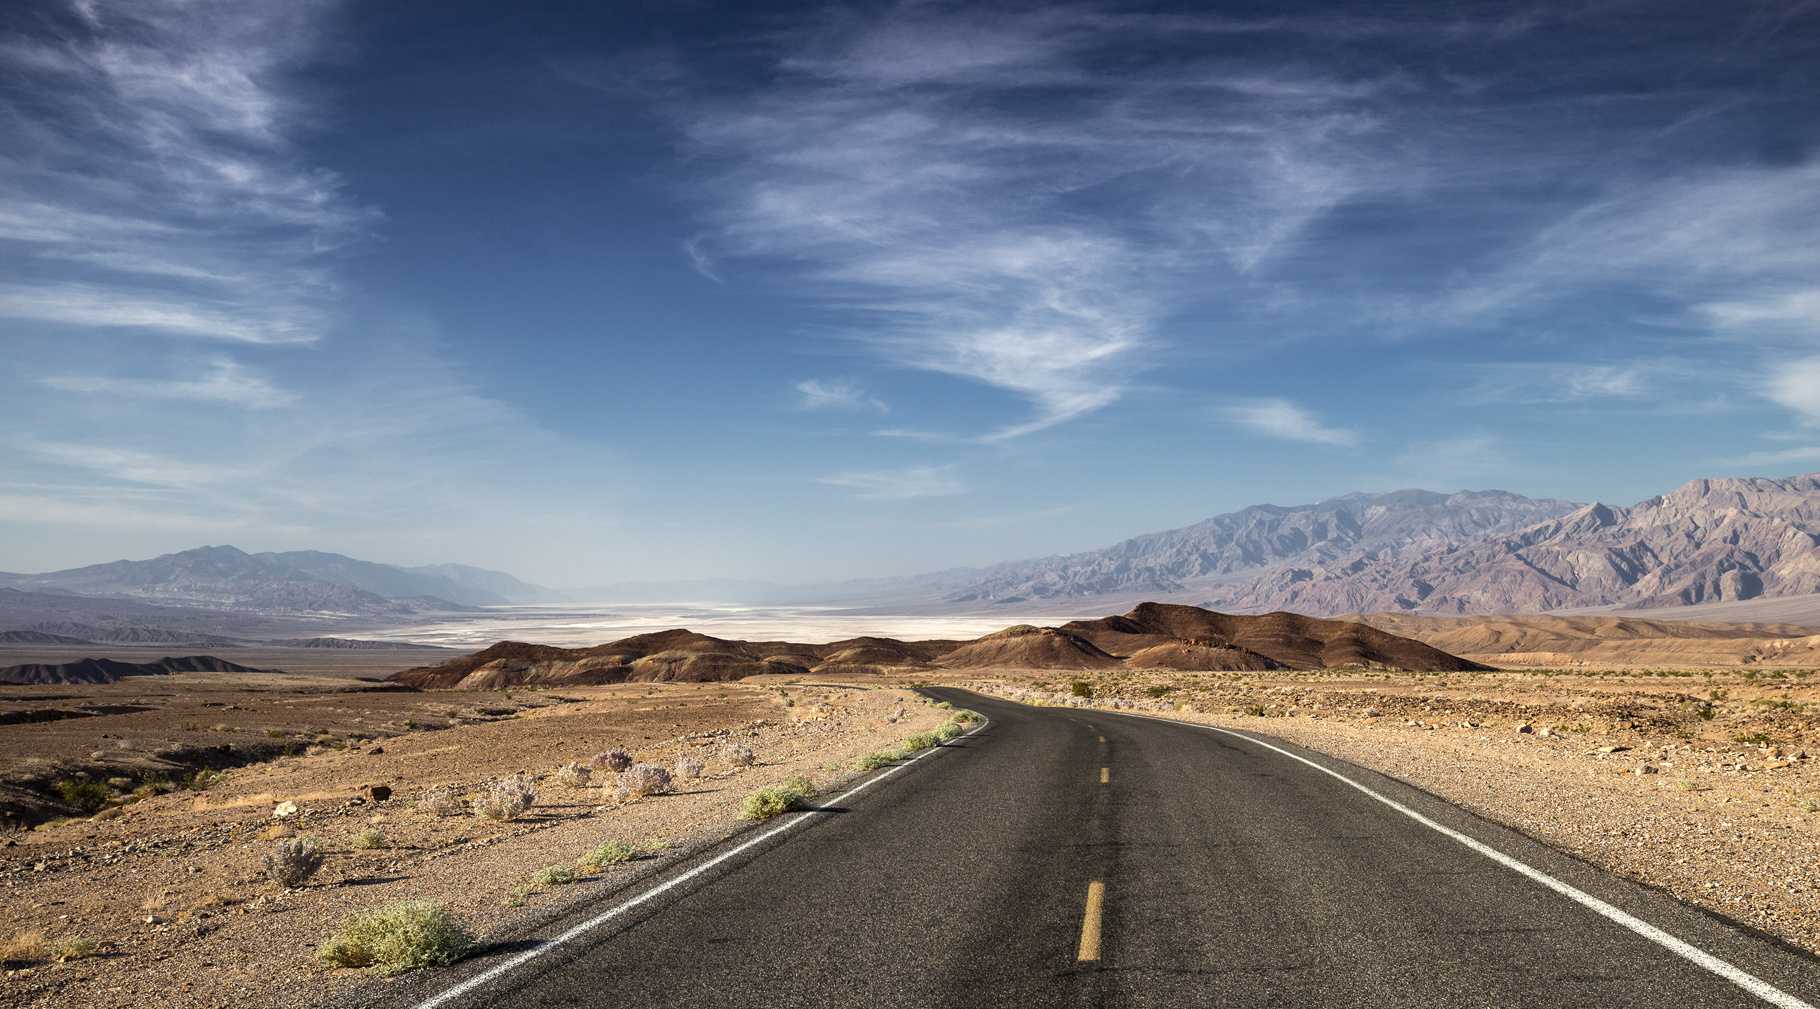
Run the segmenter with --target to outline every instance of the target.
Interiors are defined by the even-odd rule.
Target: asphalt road
[[[836,795],[806,824],[755,845],[626,913],[439,1004],[438,1009],[628,1006],[647,1007],[1453,1006],[1726,1007],[1769,1005],[1734,983],[1322,772],[1255,742],[1177,723],[1079,709],[1029,708],[951,689],[933,692],[989,715],[990,724],[845,802]],[[1395,781],[1273,740],[1271,744],[1299,754],[1647,922],[1799,1000],[1820,1005],[1820,962],[1569,858]],[[409,1006],[506,961],[506,951],[412,978],[390,1000]],[[546,930],[551,936],[632,895],[632,890]]]

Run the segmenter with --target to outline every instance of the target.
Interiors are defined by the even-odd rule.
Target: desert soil
[[[1591,671],[1575,669],[1418,676],[1397,673],[1205,674],[1084,674],[1061,679],[1052,671],[1033,671],[965,685],[1034,702],[1114,707],[1266,734],[1383,772],[1603,868],[1813,952],[1820,953],[1820,811],[1820,773],[1820,718],[1804,709],[1820,703],[1808,671]],[[1071,680],[1090,683],[1091,701],[1071,696]]]
[[[353,680],[339,667],[329,676],[234,677],[217,673],[135,678],[105,685],[6,688],[7,710],[125,710],[64,720],[0,725],[0,764],[17,777],[110,780],[117,793],[160,777],[172,779],[211,755],[231,765],[259,746],[289,746],[297,753],[230,767],[202,788],[155,795],[102,814],[0,835],[0,944],[14,940],[0,979],[0,1006],[317,1006],[377,981],[365,971],[330,968],[312,956],[345,915],[404,899],[433,899],[461,916],[483,941],[501,938],[747,826],[734,818],[739,800],[755,789],[803,773],[825,789],[850,778],[854,756],[891,747],[947,717],[898,684],[900,677],[852,676],[841,681],[638,684],[547,690],[398,692]],[[683,755],[705,762],[707,772],[668,795],[616,799],[608,773],[593,775],[607,787],[559,788],[548,775],[611,746],[624,746],[638,760],[673,768]],[[540,777],[540,799],[524,817],[499,823],[463,812],[439,817],[413,807],[425,790],[452,787],[461,795],[519,771]],[[327,847],[327,864],[304,886],[290,892],[261,875],[260,858],[281,836],[311,835]],[[658,853],[554,887],[534,884],[536,870],[575,860],[608,839],[627,842]],[[59,963],[33,955],[34,932],[49,946],[76,936],[99,944],[97,955]],[[729,742],[751,747],[758,762],[743,768],[721,758]],[[383,833],[386,847],[357,851],[351,841],[366,828]],[[363,803],[358,793],[373,784],[394,790],[389,800]],[[278,819],[273,811],[287,800],[300,812]]]

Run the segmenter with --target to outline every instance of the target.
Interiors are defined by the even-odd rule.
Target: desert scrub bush
[[[552,775],[552,779],[557,786],[569,789],[579,789],[588,787],[591,776],[590,769],[578,762],[572,762],[560,768]]]
[[[1085,681],[1073,681],[1070,686],[1070,692],[1072,696],[1087,698],[1091,698],[1093,695],[1092,685]]]
[[[397,973],[422,967],[447,965],[457,960],[471,948],[473,940],[461,920],[431,901],[400,901],[364,914],[351,915],[343,920],[337,934],[323,945],[316,958],[338,967],[377,967],[382,973]]]
[[[1809,798],[1800,801],[1796,804],[1799,809],[1805,812],[1820,812],[1820,800]]]
[[[1694,713],[1702,720],[1713,720],[1716,716],[1716,711],[1711,708],[1701,708]]]
[[[671,791],[671,774],[665,769],[655,764],[635,764],[619,774],[617,781],[618,786],[630,795],[648,795],[665,793]]]
[[[957,723],[951,721],[943,723],[931,731],[938,741],[944,741],[954,738],[963,734],[965,730]]]
[[[51,958],[60,962],[66,962],[85,958],[93,955],[99,950],[96,943],[84,937],[72,936],[57,941],[49,946],[48,951]]]
[[[904,749],[913,752],[930,748],[936,746],[941,740],[932,732],[927,731],[914,734],[906,739],[903,746]]]
[[[954,722],[963,724],[981,721],[982,717],[979,713],[968,709],[959,709],[951,717]]]
[[[389,846],[387,838],[378,829],[368,828],[359,832],[351,842],[352,848],[364,850],[375,850],[385,848]]]
[[[1675,782],[1675,788],[1684,791],[1694,791],[1699,789],[1700,785],[1698,781],[1694,779],[1681,779]]]
[[[1774,741],[1766,734],[1760,731],[1755,733],[1738,735],[1734,737],[1734,742],[1763,746],[1769,745]]]
[[[521,773],[492,783],[485,791],[471,798],[470,805],[474,812],[481,817],[497,821],[511,820],[521,815],[535,803],[538,793],[530,779]]]
[[[428,789],[417,802],[416,808],[437,816],[453,815],[461,810],[462,804],[456,797],[452,789]]]
[[[622,841],[614,840],[603,842],[596,846],[577,860],[577,864],[586,867],[598,867],[604,865],[622,863],[638,859],[642,853],[638,847]]]
[[[819,793],[811,778],[801,774],[791,776],[785,780],[783,787],[796,792],[805,798],[813,798]]]
[[[685,756],[677,760],[674,775],[678,780],[689,780],[699,778],[705,770],[705,765],[700,761]]]
[[[877,751],[865,754],[854,759],[854,768],[861,771],[869,771],[889,764],[902,759],[906,756],[902,751]]]
[[[277,739],[281,739],[287,737],[285,732],[278,730],[269,730],[265,733],[268,738]]]
[[[755,762],[755,756],[750,747],[738,744],[728,744],[720,750],[720,758],[726,763],[733,766],[752,766]]]
[[[13,937],[0,945],[0,962],[11,963],[35,963],[47,958],[48,954],[42,931],[36,928],[15,933]]]
[[[88,779],[66,779],[56,782],[56,789],[65,802],[78,808],[91,813],[100,809],[111,800],[112,794],[108,787],[100,782]]]
[[[634,762],[632,755],[622,748],[614,747],[594,755],[590,762],[590,768],[594,770],[604,770],[616,773],[622,772],[631,766]]]
[[[765,786],[746,796],[741,803],[737,815],[740,820],[762,820],[789,812],[807,808],[807,801],[802,794],[787,787],[779,786]]]
[[[951,710],[954,706],[949,702],[943,701],[936,704],[935,707],[942,710]]]
[[[533,877],[534,882],[540,885],[562,885],[575,882],[578,877],[574,867],[559,864],[549,866],[537,872]]]
[[[1266,716],[1266,710],[1261,704],[1243,707],[1243,714],[1248,716],[1261,717]]]
[[[325,859],[314,838],[304,836],[278,841],[273,848],[262,856],[261,863],[262,871],[271,879],[289,888],[300,885],[319,869]]]

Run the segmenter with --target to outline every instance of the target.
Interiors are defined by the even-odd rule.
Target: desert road
[[[550,926],[543,936],[563,941],[497,951],[390,986],[389,1003],[444,1009],[563,1007],[687,1007],[1462,1006],[1712,1007],[1820,1005],[1820,962],[1579,862],[1391,779],[1275,740],[1110,712],[1027,707],[953,689],[928,692],[987,714],[991,722],[873,784],[823,800],[828,809],[761,841],[749,834]],[[574,925],[665,884],[669,888],[589,929]],[[742,844],[748,846],[678,882],[676,878]]]

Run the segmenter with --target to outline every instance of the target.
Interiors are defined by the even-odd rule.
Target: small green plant
[[[368,828],[361,831],[356,835],[351,843],[353,848],[364,850],[377,850],[390,846],[387,839],[378,829]]]
[[[1087,681],[1072,681],[1070,688],[1070,692],[1072,696],[1090,698],[1094,696],[1092,687]]]
[[[61,963],[85,958],[93,955],[99,950],[96,943],[84,937],[72,936],[60,940],[50,946],[48,952],[51,957]]]
[[[946,710],[950,710],[954,707],[951,702],[941,701],[934,706],[938,709]]]
[[[981,721],[983,717],[977,712],[967,709],[962,709],[957,711],[951,717],[954,722],[961,723],[971,723]]]
[[[173,790],[175,786],[161,776],[153,776],[148,778],[132,792],[134,797],[141,800]]]
[[[762,820],[796,810],[806,809],[808,805],[804,796],[790,788],[779,786],[765,786],[748,795],[742,800],[737,815],[741,820]]]
[[[639,858],[642,853],[638,847],[622,841],[613,840],[600,843],[576,861],[579,866],[594,868],[604,865],[628,862]]]
[[[1155,698],[1159,698],[1165,696],[1171,692],[1173,688],[1161,685],[1146,688],[1145,693],[1148,697]]]
[[[930,731],[941,741],[945,741],[954,738],[963,734],[965,730],[956,722],[950,721],[943,723],[935,729]]]
[[[537,872],[533,878],[536,883],[547,886],[552,885],[562,885],[575,882],[578,877],[574,867],[559,864],[549,866]]]
[[[418,728],[418,723],[413,719],[406,719],[403,723],[404,728],[408,730],[414,730]]]
[[[1248,716],[1261,717],[1265,716],[1267,710],[1261,705],[1251,705],[1243,708],[1243,714]]]
[[[339,967],[372,967],[383,973],[397,973],[423,967],[447,965],[459,959],[473,946],[473,939],[461,921],[436,903],[418,900],[397,902],[364,914],[351,915],[343,920],[337,934],[323,945],[316,958]]]
[[[1709,700],[1723,700],[1728,698],[1729,692],[1725,690],[1711,690],[1709,693]]]
[[[457,709],[449,709],[444,712],[444,716],[448,718],[453,718],[457,717]]]
[[[1696,716],[1703,720],[1713,720],[1716,716],[1716,711],[1711,708],[1703,708],[1696,711]]]
[[[268,730],[265,734],[268,738],[277,739],[285,738],[286,734],[285,732],[278,730]]]
[[[799,774],[791,776],[785,780],[783,787],[796,792],[805,798],[813,798],[818,795],[818,791],[812,780],[804,775]]]
[[[1691,740],[1695,738],[1695,733],[1683,730],[1677,730],[1675,734],[1678,739],[1685,740]]]
[[[932,732],[921,732],[908,737],[905,741],[903,749],[913,752],[930,748],[937,745],[941,740]]]
[[[1808,798],[1799,801],[1796,805],[1799,809],[1805,812],[1820,812],[1820,799]]]
[[[855,769],[861,771],[870,771],[902,759],[907,755],[899,751],[875,751],[855,758],[854,763]]]
[[[1774,741],[1766,734],[1760,731],[1758,732],[1734,736],[1734,742],[1760,746],[1768,746]]]
[[[1692,779],[1680,779],[1675,784],[1676,788],[1683,791],[1692,791],[1699,790],[1700,786],[1699,781]]]
[[[107,805],[112,797],[111,791],[103,783],[88,779],[67,779],[57,782],[55,787],[65,802],[87,812],[92,813]]]

